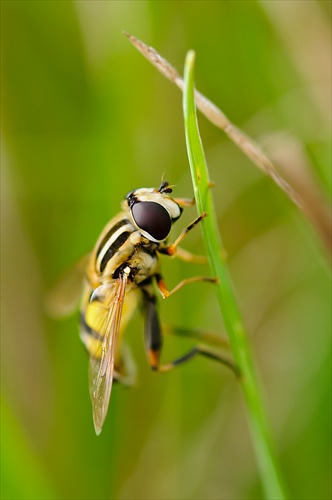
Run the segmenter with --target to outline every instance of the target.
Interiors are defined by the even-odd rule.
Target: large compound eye
[[[138,227],[145,231],[157,241],[161,241],[166,238],[170,231],[172,224],[170,216],[166,209],[161,205],[155,202],[150,202],[142,201],[134,204],[131,209],[133,217]]]

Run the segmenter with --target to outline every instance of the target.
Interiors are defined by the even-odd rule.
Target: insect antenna
[[[161,193],[171,193],[172,191],[172,190],[171,186],[170,186],[168,181],[163,181],[158,189],[158,191]]]

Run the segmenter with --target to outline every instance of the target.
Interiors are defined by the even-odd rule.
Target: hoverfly
[[[161,274],[159,254],[177,255],[187,261],[195,260],[195,256],[183,250],[178,246],[188,232],[200,222],[207,214],[203,213],[181,232],[175,243],[167,245],[166,240],[173,225],[180,217],[184,206],[192,205],[194,200],[171,198],[172,189],[167,181],[163,181],[158,188],[141,188],[129,192],[122,203],[122,211],[109,222],[102,232],[92,252],[83,258],[76,266],[78,283],[83,270],[84,276],[84,288],[80,314],[80,336],[89,354],[90,360],[89,381],[95,431],[100,434],[108,410],[113,380],[124,381],[126,373],[124,359],[119,348],[119,338],[136,304],[139,295],[142,301],[145,320],[145,343],[150,366],[154,371],[165,372],[197,355],[201,354],[226,364],[236,372],[236,367],[229,361],[205,346],[197,345],[184,355],[172,362],[164,365],[159,364],[162,345],[162,334],[156,304],[156,296],[154,290],[154,281],[163,298],[169,297],[187,283],[198,281],[217,281],[213,278],[198,276],[181,281],[173,290],[169,291]],[[76,303],[75,294],[68,289],[67,297],[62,299],[62,312],[69,313]],[[59,290],[55,290],[51,299],[53,303],[58,300]]]

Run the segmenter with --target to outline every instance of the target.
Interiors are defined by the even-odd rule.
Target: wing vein
[[[109,404],[113,379],[115,354],[119,335],[123,306],[128,278],[127,273],[123,272],[113,284],[107,285],[101,285],[102,291],[97,295],[102,303],[105,307],[105,314],[100,332],[103,339],[94,355],[90,355],[90,393],[93,410],[93,417],[96,434],[100,434],[107,412]]]

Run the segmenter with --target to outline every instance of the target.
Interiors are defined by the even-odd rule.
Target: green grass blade
[[[205,211],[209,214],[202,222],[202,230],[212,272],[220,280],[216,288],[217,297],[231,345],[234,359],[242,374],[240,382],[242,388],[255,450],[262,482],[266,497],[273,500],[286,498],[272,445],[272,441],[258,382],[255,372],[245,330],[242,321],[228,268],[222,257],[225,253],[222,249],[222,243],[214,210],[208,172],[198,127],[194,96],[194,66],[195,54],[191,50],[187,55],[185,65],[183,102],[185,125],[186,142],[198,213]]]

